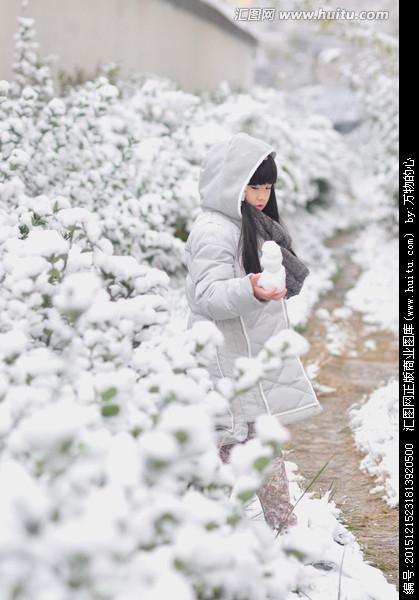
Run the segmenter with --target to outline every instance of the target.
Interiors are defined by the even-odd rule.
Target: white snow
[[[288,302],[291,323],[304,325],[320,296],[331,289],[338,259],[324,242],[340,228],[363,224],[370,207],[364,191],[374,192],[378,177],[357,186],[347,178],[355,161],[354,153],[325,117],[289,107],[281,91],[256,87],[249,93],[232,94],[227,85],[220,86],[218,100],[183,92],[166,80],[148,75],[143,82],[111,84],[102,76],[56,98],[47,66],[37,61],[37,47],[32,35],[33,19],[21,19],[16,41],[19,72],[13,86],[0,81],[0,356],[0,488],[0,575],[5,596],[51,599],[105,597],[130,600],[134,595],[148,600],[172,597],[193,600],[197,588],[210,597],[292,600],[304,597],[321,600],[338,597],[340,585],[342,600],[393,600],[395,591],[380,572],[364,562],[356,540],[339,521],[340,513],[327,496],[317,499],[307,493],[296,506],[299,527],[275,539],[264,522],[246,518],[243,498],[255,493],[274,448],[288,438],[288,432],[267,414],[257,420],[258,439],[234,449],[230,466],[220,463],[212,419],[226,412],[228,400],[290,354],[306,352],[308,343],[297,331],[288,330],[273,338],[256,358],[237,361],[237,376],[212,390],[206,366],[224,337],[212,322],[202,322],[185,332],[187,312],[184,290],[184,243],[182,238],[198,212],[198,169],[210,144],[242,129],[278,147],[278,205],[296,242],[296,251],[311,269],[301,294]],[[394,240],[372,222],[353,245],[353,257],[365,271],[347,295],[347,306],[323,317],[341,319],[351,310],[359,310],[378,327],[394,328],[395,290],[390,285],[396,257]],[[369,429],[370,412],[357,416],[368,470],[383,480],[389,500],[395,503],[394,472],[390,460],[395,404],[389,392],[381,406],[380,434]],[[326,348],[331,353],[342,351],[344,342],[330,325]],[[294,502],[301,494],[293,464],[287,462]],[[380,201],[375,220],[389,216],[389,204]],[[230,485],[236,487],[230,499],[225,494]],[[341,584],[338,575],[345,547]]]
[[[330,492],[326,492],[321,498],[316,498],[313,492],[305,492],[301,486],[302,477],[298,473],[298,466],[291,461],[285,460],[286,471],[290,482],[290,499],[295,506],[294,510],[299,523],[282,535],[282,545],[287,549],[302,553],[304,566],[299,575],[298,593],[291,592],[285,599],[290,600],[308,596],[314,600],[324,600],[328,598],[337,598],[340,589],[341,598],[348,600],[397,600],[398,594],[394,585],[388,583],[380,570],[364,562],[361,548],[355,537],[342,523],[341,511],[330,497]],[[248,516],[257,522],[263,521],[262,510],[258,497],[254,497],[247,505]]]
[[[48,258],[54,255],[66,254],[68,251],[68,244],[58,232],[53,230],[32,230],[25,240],[13,239],[5,243],[5,250],[14,253],[18,256],[41,256]]]
[[[399,323],[399,308],[398,304],[399,292],[399,279],[398,274],[399,254],[397,238],[390,237],[379,223],[368,223],[364,230],[360,233],[352,244],[351,259],[363,268],[361,275],[354,285],[346,294],[345,305],[364,314],[365,323],[374,324],[381,329],[387,329],[397,334]]]
[[[356,446],[365,456],[360,463],[360,468],[375,477],[377,485],[372,489],[370,493],[380,493],[390,507],[397,507],[399,502],[399,383],[398,379],[393,379],[383,386],[375,390],[360,407],[355,407],[350,410],[351,422]]]

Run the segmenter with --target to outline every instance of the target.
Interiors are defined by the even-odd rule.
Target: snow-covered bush
[[[383,497],[390,507],[397,507],[399,503],[399,461],[398,457],[399,439],[398,427],[399,423],[399,383],[397,379],[393,379],[384,386],[374,391],[363,405],[359,407],[354,407],[350,410],[351,426],[353,430],[356,447],[365,455],[360,464],[360,468],[375,477],[377,485],[372,489],[370,493],[384,493]]]
[[[343,66],[343,71],[358,97],[363,110],[363,122],[359,128],[351,133],[349,137],[352,145],[360,151],[360,157],[371,174],[376,177],[378,192],[384,196],[380,201],[381,206],[375,203],[374,211],[380,219],[392,227],[393,233],[397,233],[398,219],[398,157],[399,149],[398,116],[399,112],[398,99],[398,40],[391,35],[368,28],[364,25],[353,23],[343,29],[344,37],[350,42],[353,50],[350,63]]]
[[[161,270],[142,264],[132,255],[117,255],[97,213],[55,193],[31,195],[22,177],[23,162],[11,168],[11,153],[24,152],[17,143],[10,154],[0,183],[0,577],[5,598],[131,598],[134,592],[142,597],[166,597],[167,585],[172,593],[183,598],[284,598],[295,584],[300,565],[294,557],[281,550],[266,526],[262,529],[245,517],[244,504],[257,491],[268,471],[270,459],[283,438],[283,429],[269,418],[258,420],[259,439],[252,442],[243,458],[224,466],[218,455],[212,415],[225,411],[228,396],[214,390],[205,367],[222,336],[212,323],[204,323],[173,339],[163,336],[169,306],[164,297],[170,278]],[[257,360],[257,374],[279,362],[283,340],[274,340]],[[239,365],[236,383],[225,381],[224,388],[234,395],[253,383],[240,377],[252,371],[248,363],[244,372]],[[226,492],[237,482],[239,492],[229,501]]]
[[[130,255],[155,267],[174,273],[184,266],[183,240],[199,209],[197,185],[200,165],[210,144],[241,129],[262,138],[276,147],[278,172],[277,196],[282,210],[288,213],[322,196],[324,188],[333,191],[345,186],[345,147],[327,119],[316,115],[300,117],[287,108],[279,91],[256,89],[250,94],[232,94],[222,90],[217,94],[192,95],[177,89],[173,82],[159,77],[144,76],[110,85],[106,77],[100,76],[60,96],[53,90],[49,71],[38,56],[34,36],[34,20],[26,17],[20,19],[15,66],[16,80],[11,87],[9,98],[3,98],[0,110],[0,180],[8,180],[18,172],[30,195],[60,195],[69,199],[72,206],[83,207],[98,214],[104,233],[113,243],[117,252]]]
[[[48,101],[54,97],[54,88],[49,61],[39,55],[39,44],[35,41],[36,35],[33,19],[22,16],[18,17],[18,30],[14,35],[14,57],[13,70],[14,74],[13,89],[13,95],[18,98],[25,87],[30,86],[36,93],[36,108],[41,108]],[[22,8],[27,7],[27,1],[22,1]]]
[[[17,79],[12,86],[0,83],[0,488],[0,579],[4,599],[26,600],[30,598],[128,600],[134,596],[152,598],[281,600],[296,586],[300,565],[294,551],[286,552],[267,526],[247,519],[244,505],[268,476],[270,460],[286,434],[271,416],[257,419],[257,439],[232,452],[232,464],[224,465],[218,456],[214,419],[237,394],[253,385],[285,356],[295,341],[289,334],[271,340],[254,360],[238,360],[236,376],[214,391],[206,366],[223,337],[209,321],[171,338],[164,334],[169,308],[166,296],[172,274],[182,265],[183,233],[198,210],[197,181],[200,163],[209,145],[230,130],[243,129],[259,134],[252,121],[262,124],[269,142],[282,135],[280,190],[289,210],[314,198],[318,191],[306,162],[317,160],[317,171],[333,184],[336,137],[326,121],[306,123],[298,129],[280,124],[285,112],[276,114],[266,98],[237,97],[247,106],[238,119],[235,104],[201,98],[175,90],[169,81],[149,78],[131,94],[100,76],[60,97],[51,92],[49,73],[37,59],[31,19],[23,19],[18,37]],[[267,122],[277,134],[269,137]]]
[[[383,23],[359,19],[334,19],[314,20],[309,23],[319,35],[323,36],[327,33],[330,37],[330,48],[324,49],[324,56],[328,53],[330,61],[337,64],[336,83],[342,77],[344,81],[354,93],[360,112],[361,123],[342,138],[353,153],[354,162],[363,174],[363,179],[371,178],[374,191],[374,206],[370,216],[387,227],[393,235],[397,234],[398,218],[398,155],[399,149],[398,116],[399,112],[398,97],[399,80],[398,63],[398,52],[399,46],[394,27],[397,20],[393,5],[387,2],[380,8],[389,10],[392,24],[384,32]],[[318,10],[318,6],[311,0],[304,0],[306,10]],[[365,190],[365,204],[372,202]],[[299,2],[291,0],[291,4],[297,9]]]
[[[344,18],[340,8],[330,5],[322,5],[323,18],[301,19],[282,19],[280,36],[274,22],[260,23],[263,43],[258,62],[260,76],[266,81],[278,81],[278,85],[289,89],[290,98],[301,107],[317,105],[320,110],[335,118],[340,125],[352,123],[356,127],[341,137],[347,145],[352,158],[352,165],[340,165],[351,172],[354,181],[353,196],[359,196],[370,210],[370,217],[388,229],[395,238],[398,233],[398,166],[399,162],[398,103],[399,76],[398,69],[398,6],[388,0],[382,0],[376,18],[356,18],[363,6],[358,0],[350,5]],[[277,11],[292,11],[319,14],[319,3],[314,0],[271,0]],[[265,6],[260,0],[256,4]]]
[[[170,278],[162,271],[139,263],[134,257],[114,254],[112,243],[105,237],[96,213],[72,205],[65,197],[29,196],[17,174],[0,184],[0,307],[0,461],[1,509],[0,576],[4,598],[38,598],[47,596],[56,599],[99,597],[112,599],[132,597],[133,591],[142,597],[164,597],[168,585],[177,598],[225,598],[283,598],[295,584],[300,563],[276,544],[267,527],[261,529],[245,517],[244,504],[261,485],[271,458],[283,438],[282,428],[268,417],[258,421],[259,437],[233,465],[223,465],[218,455],[212,416],[226,409],[227,397],[213,389],[205,366],[222,340],[221,333],[208,321],[171,339],[163,335],[169,309],[164,297]],[[260,374],[277,363],[285,349],[283,336],[263,350],[253,370]],[[223,387],[234,395],[253,383],[239,376],[252,371],[249,363],[244,371],[238,364],[238,378]],[[225,492],[236,482],[239,494],[230,501]]]

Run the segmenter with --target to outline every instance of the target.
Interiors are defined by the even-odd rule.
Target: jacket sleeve
[[[259,309],[266,304],[254,296],[253,289],[250,279],[251,273],[241,277],[234,277],[234,246],[231,242],[228,234],[216,225],[210,226],[206,223],[205,227],[197,227],[189,233],[188,243],[190,250],[190,259],[189,272],[194,288],[196,304],[200,313],[214,320],[220,320],[238,317]]]

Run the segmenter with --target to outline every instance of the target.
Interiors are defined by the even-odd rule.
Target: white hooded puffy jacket
[[[275,157],[276,151],[264,142],[244,133],[237,133],[230,140],[213,145],[205,158],[200,175],[199,188],[202,211],[195,219],[185,246],[188,273],[186,279],[185,289],[189,308],[187,327],[200,320],[212,320],[224,335],[224,345],[217,351],[216,360],[208,367],[213,382],[222,377],[233,377],[234,360],[240,356],[256,356],[268,338],[290,325],[284,297],[278,301],[261,301],[255,297],[250,279],[251,274],[246,274],[238,258],[238,245],[241,223],[241,203],[249,180],[264,158],[271,154]],[[234,399],[226,415],[218,419],[216,423],[224,444],[245,440],[248,432],[247,422],[254,421],[260,413],[269,413],[285,424],[318,414],[323,410],[298,356],[284,358],[282,366],[262,379],[258,385]]]

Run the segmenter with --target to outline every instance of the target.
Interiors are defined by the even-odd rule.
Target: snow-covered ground
[[[366,563],[363,558],[361,549],[355,537],[342,523],[341,512],[327,492],[320,498],[315,498],[312,492],[303,493],[301,486],[302,477],[298,473],[298,465],[286,459],[285,463],[290,485],[290,495],[298,520],[298,525],[282,535],[282,547],[304,553],[302,559],[305,565],[299,576],[298,591],[290,593],[287,599],[308,598],[312,600],[331,600],[339,597],[343,600],[395,600],[398,596],[395,586],[387,582],[381,571]],[[357,439],[361,450],[371,452],[362,465],[377,476],[380,472],[379,482],[387,476],[385,487],[392,496],[394,502],[397,484],[397,474],[392,456],[396,440],[395,431],[395,389],[393,385],[388,394],[388,402],[381,402],[379,427],[373,428],[373,423],[377,424],[377,415],[374,410],[382,396],[371,405],[368,412],[364,409],[353,422],[361,422]],[[306,232],[299,239],[303,239],[305,248],[316,247],[318,243],[333,231],[336,216],[331,212],[321,220],[318,216],[319,230],[310,227],[316,220],[316,216],[308,216],[305,220],[297,219],[299,231]],[[183,290],[181,278],[171,288],[168,304],[172,307],[171,318],[168,327],[170,331],[181,331],[185,325],[188,311]],[[327,279],[321,279],[322,265],[310,255],[307,262],[312,264],[313,272],[310,276],[312,289],[309,281],[304,291],[314,304],[327,285]],[[263,513],[259,500],[255,496],[248,506],[248,514],[253,519],[263,521]],[[305,305],[304,310],[294,312],[295,322],[302,322],[309,311]],[[315,374],[307,368],[308,375],[314,378]],[[329,272],[333,273],[335,265],[331,263]],[[340,224],[350,224],[343,217]],[[375,463],[380,455],[381,461],[379,466]],[[314,381],[317,390],[323,387]],[[310,240],[310,231],[316,231]]]
[[[387,233],[379,223],[369,223],[359,235],[352,245],[350,258],[362,268],[362,274],[351,289],[346,293],[345,305],[362,313],[366,323],[375,325],[379,329],[387,329],[397,334],[399,323],[399,308],[398,304],[399,294],[399,257],[398,240]]]
[[[360,464],[360,468],[375,477],[377,485],[371,489],[371,493],[383,493],[383,497],[390,507],[398,507],[399,499],[399,383],[398,379],[393,379],[385,385],[374,391],[362,405],[351,408],[350,413],[355,442],[358,449],[366,455]]]
[[[387,582],[381,571],[364,562],[361,549],[355,537],[343,524],[340,510],[326,492],[321,498],[316,498],[311,491],[304,493],[301,485],[302,477],[298,472],[298,466],[293,462],[284,460],[290,484],[290,495],[298,520],[298,525],[282,535],[281,545],[287,549],[305,553],[303,559],[304,567],[299,574],[298,592],[292,592],[285,600],[295,600],[305,598],[313,600],[333,600],[339,597],[343,600],[396,600],[398,596],[395,586]],[[382,402],[379,413],[373,412],[384,395],[377,396],[373,406],[359,414],[358,421],[363,421],[358,436],[362,443],[359,448],[363,451],[372,453],[363,461],[370,472],[376,475],[381,474],[380,481],[391,473],[391,477],[384,485],[394,500],[397,486],[397,475],[395,462],[392,458],[396,437],[389,439],[390,431],[395,432],[394,407],[394,396],[395,386],[387,390],[387,402]],[[187,308],[182,288],[182,282],[178,281],[178,287],[171,287],[169,303],[172,308],[172,318],[168,325],[170,331],[181,331],[186,324]],[[263,512],[258,498],[254,497],[247,507],[249,517],[257,521],[263,521]],[[374,428],[373,423],[377,424],[377,414],[381,415],[379,426]],[[376,461],[380,457],[380,466]],[[367,445],[371,438],[371,446]]]
[[[285,460],[285,464],[290,484],[290,496],[299,524],[282,535],[282,547],[304,553],[304,567],[300,574],[298,592],[292,592],[286,599],[309,598],[313,600],[333,600],[337,598],[344,600],[394,600],[399,597],[394,585],[388,583],[380,570],[371,566],[363,560],[362,551],[354,535],[342,524],[341,511],[330,497],[330,492],[326,492],[322,497],[316,498],[311,491],[305,492],[301,485],[302,478],[295,463]],[[248,507],[249,516],[254,519],[262,520],[262,508],[256,496]]]

